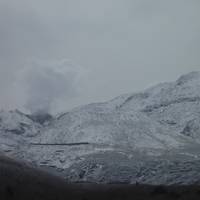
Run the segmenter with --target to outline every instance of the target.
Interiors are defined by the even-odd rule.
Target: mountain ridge
[[[84,181],[109,182],[122,180],[130,182],[137,180],[147,183],[151,183],[156,184],[156,180],[165,183],[175,183],[181,181],[184,185],[184,178],[177,178],[178,171],[174,172],[166,169],[162,163],[170,163],[174,171],[176,161],[183,164],[187,170],[188,179],[191,183],[194,179],[189,172],[190,167],[194,170],[195,174],[199,171],[196,168],[200,159],[199,155],[200,151],[199,145],[200,143],[200,72],[193,72],[184,75],[174,82],[162,83],[137,93],[122,95],[106,102],[89,104],[77,107],[67,112],[53,118],[47,123],[40,123],[25,115],[23,113],[11,111],[6,113],[0,112],[0,135],[1,139],[0,148],[12,156],[49,168],[57,171],[68,180],[75,181],[79,180]],[[42,146],[35,146],[31,143],[46,144],[54,144],[84,143],[88,144],[81,146],[62,146],[56,147],[52,145]],[[162,172],[171,177],[171,181],[159,178],[152,173],[153,167],[158,170],[158,174]],[[118,161],[121,167],[117,168],[110,160],[112,157],[116,159],[119,158],[124,161]],[[145,172],[141,172],[141,168],[145,168],[151,175]],[[138,157],[137,154],[144,158],[144,162]],[[122,178],[126,172],[127,180]],[[13,147],[9,151],[9,145]],[[195,180],[199,177],[196,174]],[[189,165],[188,160],[192,161]],[[105,176],[110,177],[106,180]],[[154,161],[152,165],[151,160]]]

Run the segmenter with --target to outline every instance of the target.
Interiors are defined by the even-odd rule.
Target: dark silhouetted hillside
[[[0,179],[1,183],[0,192],[0,199],[3,200],[105,200],[138,200],[149,199],[147,200],[156,199],[156,200],[163,199],[175,199],[186,200],[190,199],[195,200],[200,199],[200,187],[196,186],[182,186],[178,187],[174,186],[167,187],[161,186],[135,185],[113,185],[84,184],[68,184],[63,180],[47,173],[31,167],[26,164],[11,160],[12,159],[1,156],[0,159]]]

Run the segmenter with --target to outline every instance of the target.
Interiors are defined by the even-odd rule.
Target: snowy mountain
[[[180,77],[177,81],[170,83],[163,83],[139,93],[129,94],[122,95],[110,101],[102,103],[97,103],[81,106],[59,116],[54,118],[48,117],[45,123],[40,123],[40,120],[35,120],[35,117],[26,115],[18,111],[0,112],[0,149],[12,155],[48,168],[52,168],[57,171],[63,176],[72,181],[109,182],[129,182],[133,183],[137,181],[152,184],[160,183],[164,184],[179,183],[185,184],[189,183],[200,182],[200,178],[198,166],[200,161],[199,155],[200,151],[200,72],[193,72]]]
[[[0,111],[0,151],[3,151],[7,154],[15,155],[16,153],[17,155],[22,151],[23,153],[23,148],[25,144],[27,144],[26,140],[31,140],[29,139],[35,137],[41,128],[41,125],[36,123],[29,118],[24,114],[21,112],[17,110],[14,111]]]

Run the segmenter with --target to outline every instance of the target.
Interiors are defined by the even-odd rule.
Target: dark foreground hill
[[[180,187],[173,186],[167,187],[161,186],[135,185],[113,185],[84,184],[68,184],[60,178],[50,175],[47,173],[31,167],[29,165],[15,161],[9,158],[3,157],[5,156],[0,156],[0,199],[3,200],[105,200],[128,200],[159,199],[188,199],[192,199],[193,200],[200,199],[200,186],[178,186]]]

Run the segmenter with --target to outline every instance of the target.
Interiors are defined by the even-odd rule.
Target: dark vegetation
[[[0,179],[1,183],[0,188],[0,199],[3,200],[60,200],[130,200],[149,200],[153,199],[158,200],[173,199],[188,200],[190,199],[195,200],[200,199],[200,186],[155,186],[141,185],[138,183],[134,185],[129,185],[109,184],[105,185],[91,184],[70,184],[59,178],[42,171],[33,168],[23,163],[14,161],[8,158],[1,156],[0,159]]]

